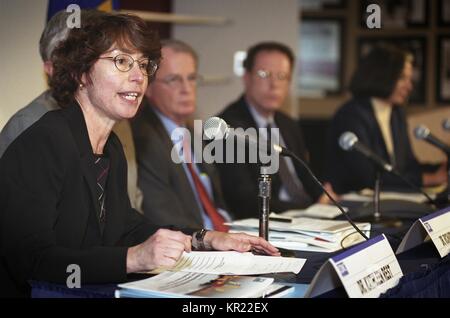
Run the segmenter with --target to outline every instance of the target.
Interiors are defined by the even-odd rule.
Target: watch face
[[[197,232],[196,235],[196,239],[199,240],[203,240],[204,233],[206,232],[203,228],[202,230]]]

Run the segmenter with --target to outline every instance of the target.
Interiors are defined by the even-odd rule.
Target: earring
[[[81,82],[79,85],[79,89],[81,90],[85,87],[84,86]]]

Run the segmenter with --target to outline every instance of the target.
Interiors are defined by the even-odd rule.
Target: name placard
[[[389,243],[383,234],[360,244],[328,260],[321,268],[314,278],[305,296],[306,297],[315,297],[343,285],[349,298],[373,298],[377,297],[382,293],[396,285],[403,274],[393,251]]]
[[[440,210],[419,219],[413,224],[404,237],[396,252],[397,254],[401,253],[421,244],[425,241],[431,239],[441,258],[449,254],[450,250],[450,207]]]

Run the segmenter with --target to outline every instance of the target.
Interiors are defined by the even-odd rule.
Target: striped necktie
[[[301,182],[297,177],[292,174],[288,167],[285,156],[280,156],[279,161],[279,168],[278,173],[285,189],[291,199],[291,201],[302,206],[308,205],[312,203],[310,196],[306,192]],[[269,146],[271,143],[271,132],[272,126],[270,123],[266,126],[267,130],[267,139]],[[268,149],[271,149],[270,145]]]
[[[100,223],[104,223],[106,214],[105,197],[106,199],[106,183],[108,175],[109,169],[109,159],[105,157],[101,156],[95,156],[95,164],[97,192],[97,197],[100,208],[98,218]]]

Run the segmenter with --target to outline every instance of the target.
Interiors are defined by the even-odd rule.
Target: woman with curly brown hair
[[[126,189],[126,164],[121,144],[111,129],[116,122],[133,117],[137,111],[148,83],[157,71],[160,55],[160,45],[157,37],[140,18],[128,15],[99,14],[92,18],[82,19],[81,28],[71,30],[67,39],[56,48],[53,54],[54,70],[50,84],[53,95],[62,109],[47,113],[13,142],[0,160],[0,294],[7,296],[27,295],[27,283],[30,279],[66,284],[68,267],[75,264],[81,269],[81,284],[122,282],[128,273],[150,270],[160,266],[173,266],[183,253],[197,247],[224,250],[246,251],[255,248],[276,256],[279,252],[263,239],[242,234],[230,234],[211,231],[184,230],[186,234],[168,229],[158,229],[141,215],[131,208]]]

